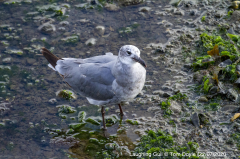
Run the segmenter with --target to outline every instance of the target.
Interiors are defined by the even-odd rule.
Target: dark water
[[[171,16],[161,16],[153,14],[163,6],[168,5],[167,1],[146,2],[142,4],[129,6],[121,6],[118,11],[112,12],[100,7],[93,9],[79,9],[74,6],[85,1],[69,1],[65,0],[47,1],[33,1],[30,3],[22,2],[6,5],[4,1],[0,1],[0,66],[10,66],[11,70],[2,67],[0,71],[0,81],[7,82],[2,84],[0,94],[2,102],[10,103],[7,109],[2,111],[0,122],[5,126],[0,126],[0,158],[68,158],[67,155],[70,151],[72,156],[78,158],[90,158],[96,155],[95,152],[104,150],[104,145],[95,146],[89,142],[89,138],[96,138],[105,140],[104,135],[99,126],[88,124],[79,130],[78,140],[80,138],[80,144],[76,146],[62,144],[58,145],[50,144],[50,140],[55,136],[64,135],[68,128],[68,124],[77,122],[77,120],[70,119],[70,117],[76,117],[79,111],[86,111],[87,116],[100,116],[99,107],[90,105],[85,98],[79,96],[75,100],[67,101],[57,97],[55,93],[59,90],[64,89],[70,89],[64,83],[59,75],[51,70],[47,65],[47,60],[41,55],[40,48],[43,47],[52,50],[55,55],[59,57],[66,57],[85,58],[98,55],[102,55],[108,52],[112,52],[116,56],[120,47],[127,44],[136,45],[141,51],[141,56],[147,64],[147,81],[152,80],[151,88],[145,89],[147,94],[159,89],[163,83],[171,78],[171,73],[167,71],[162,72],[163,66],[155,62],[152,58],[151,50],[146,49],[147,44],[152,43],[165,43],[169,38],[169,34],[165,32],[167,28],[156,23],[166,20],[173,22],[173,28],[179,25],[183,25],[181,21],[177,20],[177,15]],[[134,102],[122,107],[126,114],[123,119],[122,123],[118,122],[107,129],[108,135],[118,136],[110,140],[121,142],[125,145],[128,144],[130,150],[134,149],[133,143],[139,136],[133,132],[137,126],[130,126],[126,124],[125,119],[133,119],[135,113],[137,117],[151,117],[154,115],[146,110],[154,104],[150,102],[141,105],[139,102]],[[70,5],[64,16],[54,16],[55,12],[53,10],[41,12],[36,8],[45,5],[54,5],[59,6],[65,3]],[[63,104],[75,107],[77,112],[69,115],[66,120],[59,117],[57,105]],[[38,31],[38,27],[45,22],[50,22],[56,27],[56,30],[49,34]],[[118,107],[113,105],[109,105],[106,115],[117,114]],[[62,39],[70,36],[78,36],[76,43],[66,43]],[[96,45],[88,46],[84,43],[91,38],[97,39]],[[152,7],[152,11],[146,12],[139,12],[139,8],[144,6]],[[95,27],[99,25],[105,27],[105,31],[103,35],[99,34]],[[124,134],[117,132],[121,127],[127,129]],[[119,33],[125,31],[126,27],[130,27],[132,31],[128,33]],[[48,101],[53,98],[57,98],[57,103],[52,104]],[[61,25],[60,21],[69,21],[67,25]],[[56,129],[60,129],[63,133],[56,133]],[[14,51],[19,53],[23,55],[14,54]],[[59,30],[60,27],[64,27],[64,30]],[[87,22],[82,22],[84,18]],[[93,135],[89,135],[89,130]]]

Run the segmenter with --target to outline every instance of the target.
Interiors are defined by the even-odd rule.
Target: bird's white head
[[[144,61],[140,58],[140,51],[136,46],[130,45],[125,45],[120,48],[118,56],[120,61],[125,64],[128,65],[135,64],[136,62],[140,63],[143,67],[146,67],[146,65]]]

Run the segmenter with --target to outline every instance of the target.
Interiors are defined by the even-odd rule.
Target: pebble
[[[208,100],[205,96],[201,96],[198,100],[200,102],[208,102]]]
[[[96,44],[97,40],[98,39],[92,38],[88,39],[85,43],[87,45],[91,46]]]
[[[139,10],[139,12],[150,12],[152,9],[153,8],[147,7],[140,7]]]
[[[232,64],[232,61],[229,59],[228,59],[224,61],[219,64],[218,66],[221,67],[225,68],[227,66]]]
[[[101,36],[103,35],[105,31],[105,27],[103,26],[99,26],[101,25],[98,26],[95,28],[97,33]]]
[[[191,16],[195,16],[197,14],[198,10],[196,9],[192,9],[191,11],[190,9],[190,14]]]
[[[27,57],[26,62],[31,65],[37,62],[36,61],[36,60],[32,58],[28,58]]]
[[[158,94],[159,96],[163,96],[164,92],[165,91],[159,90],[155,90],[157,91],[153,91],[153,94]]]
[[[58,30],[61,31],[65,31],[66,30],[65,27],[59,27]]]
[[[120,8],[115,4],[106,3],[105,6],[105,8],[109,11],[118,11]]]
[[[218,92],[218,86],[213,86],[209,91],[210,94],[214,94]]]
[[[53,98],[48,101],[50,104],[54,104],[58,102],[57,101],[56,98]]]
[[[69,25],[69,22],[67,21],[63,21],[59,23],[61,24],[60,25],[64,26]]]
[[[2,59],[2,62],[5,63],[11,63],[12,59],[13,58],[10,57]]]
[[[163,97],[165,97],[166,98],[171,96],[171,94],[167,92],[164,92],[162,96]]]
[[[222,110],[220,111],[226,112],[230,112],[231,113],[238,109],[239,107],[240,106],[232,105],[226,105],[220,109]]]
[[[192,122],[195,127],[199,128],[200,126],[200,121],[198,115],[199,114],[195,112],[191,117]]]
[[[181,111],[181,105],[180,105],[175,101],[171,101],[171,105],[170,108],[175,114],[179,114]]]
[[[56,27],[52,24],[48,23],[46,23],[42,24],[42,25],[38,27],[38,30],[44,33],[48,33],[46,34],[53,33],[55,30],[56,32]]]

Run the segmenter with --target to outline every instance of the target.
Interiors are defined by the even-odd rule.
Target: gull
[[[145,62],[141,59],[140,54],[140,50],[136,46],[130,45],[123,45],[120,49],[117,57],[111,53],[107,53],[104,55],[96,56],[84,59],[76,58],[59,58],[53,54],[48,50],[43,47],[41,51],[43,55],[49,62],[48,66],[54,70],[58,72],[63,79],[71,88],[77,92],[82,96],[86,97],[90,104],[102,106],[101,109],[103,124],[103,129],[106,129],[104,117],[105,112],[103,107],[108,104],[118,104],[120,111],[121,118],[123,116],[123,112],[121,107],[121,103],[131,101],[140,93],[144,85],[146,77],[146,66]]]

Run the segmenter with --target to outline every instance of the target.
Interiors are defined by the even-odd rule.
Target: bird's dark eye
[[[126,54],[131,55],[131,52],[129,51],[126,52],[128,53]]]

